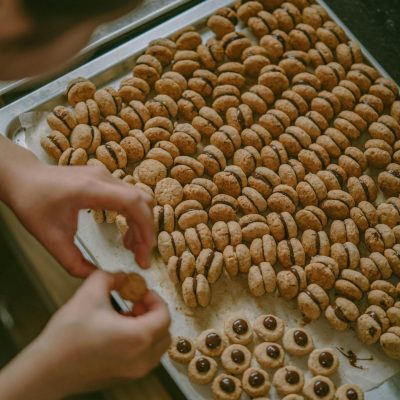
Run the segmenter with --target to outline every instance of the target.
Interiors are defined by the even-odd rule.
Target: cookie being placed
[[[142,276],[136,273],[129,273],[121,286],[118,291],[121,297],[134,303],[142,301],[144,297],[148,290],[146,282]]]
[[[313,350],[308,359],[308,367],[311,372],[315,375],[330,376],[334,374],[337,370],[339,366],[339,360],[336,354],[334,349],[330,348],[322,348]]]
[[[292,328],[287,331],[284,335],[282,341],[284,349],[290,354],[294,356],[303,356],[309,354],[314,348],[314,346],[312,338],[308,332],[301,328]]]
[[[204,385],[210,383],[214,377],[217,371],[218,367],[217,362],[213,358],[201,355],[193,358],[189,363],[188,372],[188,376],[191,382],[198,384]]]
[[[215,378],[213,382],[211,387],[214,399],[219,400],[239,400],[242,393],[241,381],[237,378],[233,376],[222,373]]]
[[[239,375],[243,373],[250,365],[251,359],[251,354],[249,350],[244,346],[240,344],[233,344],[225,348],[225,349],[221,355],[221,362],[224,369],[229,373],[235,375]]]
[[[192,340],[188,337],[181,336],[177,336],[172,339],[172,342],[168,350],[168,354],[171,359],[177,362],[184,364],[188,364],[192,360],[195,355],[196,348]]]
[[[271,342],[264,342],[256,346],[254,350],[254,355],[258,363],[264,368],[278,368],[283,366],[285,359],[285,352],[279,344]]]
[[[324,376],[317,375],[306,382],[303,389],[303,393],[307,399],[314,400],[324,399],[325,400],[333,400],[335,395],[335,387],[332,381],[328,378]]]
[[[267,342],[275,342],[279,340],[283,336],[285,328],[285,325],[283,320],[275,316],[270,314],[260,315],[255,321],[253,326],[254,330],[258,337]]]
[[[288,365],[289,366],[282,367],[275,372],[272,382],[277,391],[280,396],[285,396],[283,395],[298,393],[302,391],[304,384],[304,376],[302,371],[298,368],[294,366]]]

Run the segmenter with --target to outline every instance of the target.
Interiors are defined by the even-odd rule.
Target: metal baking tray
[[[70,63],[74,63],[85,61],[93,53],[100,48],[108,43],[117,39],[150,22],[183,5],[188,3],[193,0],[147,0],[137,2],[133,11],[114,21],[102,25],[96,29],[88,45],[79,52]],[[43,81],[44,77],[32,77],[18,80],[0,82],[0,96],[14,91],[26,89]]]
[[[138,55],[143,52],[148,42],[157,38],[169,36],[184,26],[190,25],[199,26],[200,32],[204,33],[204,21],[218,8],[231,5],[235,2],[231,0],[206,0],[198,5],[178,15],[145,33],[123,44],[92,61],[74,70],[0,110],[0,131],[10,139],[21,145],[26,146],[25,132],[19,119],[20,115],[29,111],[50,110],[56,105],[64,102],[64,91],[69,81],[76,77],[83,76],[92,80],[99,87],[106,85],[114,85],[129,73]],[[371,400],[380,397],[386,400],[399,399],[400,388],[395,384],[400,380],[399,374],[384,383],[378,388],[366,393],[366,398]],[[182,383],[181,374],[176,370],[168,359],[163,358],[163,365],[187,398],[190,400],[207,398],[202,396],[189,385]],[[387,73],[367,50],[361,45],[365,60],[375,67],[382,76],[389,77]],[[322,0],[318,2],[326,8],[331,18],[343,27],[350,39],[357,40],[354,36],[343,24],[327,5]],[[86,257],[100,267],[96,259],[78,236],[77,242]],[[125,307],[124,302],[116,296],[116,300],[121,308]]]

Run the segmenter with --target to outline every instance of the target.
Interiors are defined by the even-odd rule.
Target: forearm
[[[17,185],[20,180],[21,174],[29,174],[33,173],[32,169],[37,166],[40,166],[40,162],[33,153],[17,145],[5,137],[0,134],[0,201],[2,201],[8,205],[11,206],[13,195],[13,188]]]
[[[0,372],[0,396],[2,400],[18,400],[22,399],[39,400],[53,400],[60,399],[68,394],[66,391],[66,383],[62,379],[62,373],[63,367],[61,358],[54,349],[49,348],[43,340],[39,338],[23,351],[2,370]]]

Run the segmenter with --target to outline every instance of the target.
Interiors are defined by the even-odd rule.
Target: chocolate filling
[[[302,331],[298,330],[297,330],[293,333],[293,337],[295,342],[298,346],[304,347],[307,345],[308,341],[308,337],[306,333]]]
[[[235,172],[231,171],[226,171],[229,173],[233,175],[237,181],[238,184],[241,190],[243,187],[242,181],[239,175]]]
[[[52,114],[57,118],[65,125],[67,129],[71,129],[73,128],[69,126],[66,120],[67,118],[67,116],[63,114],[62,113],[58,114],[57,113],[53,111]]]
[[[320,56],[324,64],[328,64],[328,60],[325,57],[325,56],[321,50],[317,48],[315,48]]]
[[[281,8],[286,11],[292,22],[292,25],[295,26],[296,24],[296,19],[294,15],[292,13],[288,7],[284,6],[282,7]]]
[[[381,328],[383,327],[382,323],[378,315],[373,311],[370,311],[366,313],[371,316],[371,318],[375,320],[375,322],[377,322]]]
[[[296,264],[295,259],[293,247],[290,240],[288,240],[287,243],[289,251],[290,260],[292,265]]]
[[[160,233],[163,229],[164,225],[164,208],[163,206],[159,209],[158,222],[158,227]]]
[[[388,173],[397,178],[400,178],[400,171],[396,170],[389,170]]]
[[[330,390],[329,386],[326,382],[319,380],[317,380],[314,385],[314,393],[319,397],[324,397],[329,394]]]
[[[321,366],[328,369],[331,368],[334,362],[334,358],[332,354],[329,352],[321,352],[318,359]]]
[[[320,236],[319,237],[320,232],[317,232],[316,237],[316,244],[317,254],[319,254],[321,249]]]
[[[153,98],[151,101],[155,102],[161,105],[162,105],[162,106],[167,112],[170,118],[171,116],[171,114],[168,107],[167,106],[163,101],[156,98]],[[142,121],[143,121],[142,118],[138,112],[137,114],[141,120]]]
[[[385,122],[380,121],[380,123],[390,130],[393,135],[397,138],[397,136],[398,136],[396,131],[395,130],[395,129]]]
[[[369,73],[361,69],[355,69],[351,71],[353,71],[358,72],[365,77],[370,81],[370,84],[375,80],[368,74]]]
[[[216,130],[218,130],[219,127],[212,121],[204,116],[201,117],[206,121],[208,125],[210,125]]]
[[[269,316],[265,318],[263,322],[264,327],[269,330],[275,330],[277,326],[277,321],[273,316]]]
[[[288,238],[289,236],[288,228],[286,222],[283,217],[282,214],[279,214],[279,217],[284,229],[284,238]]]
[[[236,117],[239,124],[242,129],[245,127],[246,127],[245,119],[243,114],[240,108],[241,107],[238,107]]]
[[[237,33],[234,35],[226,41],[224,42],[223,46],[224,50],[226,50],[229,44],[230,44],[236,40],[244,39],[243,38],[244,36],[238,33]]]
[[[301,282],[301,278],[296,268],[295,267],[291,267],[290,270],[292,272],[296,279],[298,283],[298,287],[300,287]]]
[[[314,149],[312,149],[313,153],[316,155],[319,160],[321,164],[322,168],[326,168],[327,165],[324,159],[321,154],[320,154],[318,150]]]
[[[209,274],[209,273],[215,253],[211,249],[209,254],[208,254],[204,268],[204,274],[207,279]]]
[[[237,364],[241,364],[243,363],[245,359],[245,355],[244,354],[241,350],[235,349],[231,351],[231,358],[233,362]]]
[[[206,346],[210,349],[214,349],[218,348],[221,344],[222,342],[221,338],[217,333],[211,332],[206,337],[205,342]]]
[[[206,77],[202,76],[196,76],[198,77],[194,77],[202,80],[204,81],[204,82],[212,88],[214,87],[213,82],[212,84],[211,80]]]
[[[270,181],[265,177],[257,172],[255,172],[251,175],[256,179],[258,179],[265,183],[267,186],[271,187],[272,185]]]
[[[263,385],[265,381],[265,377],[261,373],[257,371],[253,371],[249,376],[248,380],[250,385],[251,386],[257,388]]]
[[[219,385],[222,391],[226,393],[232,393],[235,391],[236,387],[234,382],[231,378],[225,377],[220,381]]]
[[[173,248],[174,255],[178,254],[177,253],[176,249],[176,245],[174,237],[170,234],[171,240],[171,244]]]
[[[312,292],[311,292],[307,289],[303,291],[305,292],[304,293],[310,297],[312,301],[316,304],[321,311],[323,311],[321,307],[321,305],[318,299],[314,296]]]
[[[179,257],[177,261],[176,268],[176,275],[179,283],[180,281],[181,283],[181,279],[182,280],[180,275],[181,273],[182,261],[182,257]]]
[[[315,120],[313,115],[314,115],[312,111],[308,113],[307,112],[306,117],[314,123],[321,133],[321,128],[318,122]]]
[[[353,389],[351,388],[346,391],[346,396],[348,400],[358,400],[358,395],[356,391]]]
[[[56,137],[54,136],[49,135],[47,138],[62,152],[63,152],[62,148],[58,141]]]
[[[370,102],[367,98],[364,98],[359,101],[361,102],[359,103],[364,104],[368,106],[379,115],[380,113],[380,112],[375,105]]]
[[[286,44],[284,38],[279,34],[275,33],[275,34],[270,35],[275,38],[278,42],[280,42],[282,46],[284,51],[286,51]]]
[[[350,321],[345,315],[340,307],[336,304],[333,305],[333,310],[337,318],[343,322],[348,323],[350,323]]]
[[[312,45],[313,42],[311,37],[309,33],[310,32],[308,32],[304,29],[297,27],[296,29],[301,32],[305,35],[308,41],[309,45]]]
[[[279,358],[280,354],[280,349],[275,345],[268,345],[266,349],[266,352],[267,356],[273,359],[275,359]]]
[[[110,121],[107,121],[112,127],[119,135],[119,137],[121,140],[123,136],[120,130],[116,124]],[[93,129],[92,127],[92,136],[94,136]]]
[[[71,150],[68,157],[66,164],[66,165],[70,165],[73,154],[75,151],[76,150],[72,149]]]
[[[196,362],[196,367],[197,371],[201,373],[205,373],[209,371],[211,367],[209,360],[203,357],[200,357]]]
[[[347,256],[346,267],[347,269],[350,265],[350,262],[351,258],[349,250],[347,245],[346,242],[343,246],[345,250]]]
[[[192,347],[189,341],[185,339],[180,339],[177,343],[176,347],[179,353],[186,354],[190,352],[192,348]]]
[[[235,333],[241,335],[246,334],[248,331],[248,325],[246,321],[242,319],[237,319],[239,320],[234,321],[232,325],[232,328]]]
[[[274,145],[270,145],[270,147],[275,153],[278,158],[279,162],[279,164],[282,164],[281,156],[278,148]]]
[[[108,151],[110,155],[113,159],[118,167],[119,167],[119,162],[118,157],[116,153],[110,144],[105,144],[105,147]]]
[[[340,186],[342,187],[343,183],[343,178],[337,171],[333,169],[329,169],[328,171],[334,175],[334,176],[337,180]]]
[[[204,154],[208,157],[216,161],[217,162],[220,169],[221,170],[223,169],[223,165],[222,167],[221,163],[217,157],[213,154],[209,152],[206,151],[202,153]]]
[[[292,385],[295,385],[299,383],[300,379],[300,378],[299,374],[295,371],[290,370],[286,369],[286,374],[285,378],[286,382]]]
[[[379,82],[378,84],[379,86],[383,86],[390,90],[396,97],[396,94],[392,87],[386,83],[384,82]]]
[[[333,72],[336,77],[337,83],[341,80],[340,77],[340,76],[337,70],[336,69],[336,68],[331,65],[332,66],[329,66],[332,72]]]
[[[281,125],[283,131],[285,129],[285,125],[280,118],[280,116],[279,116],[275,113],[270,113],[270,116],[271,114],[274,118],[275,116],[275,118],[280,125]]]
[[[332,109],[332,111],[335,115],[335,109],[334,105],[332,101],[333,100],[328,97],[330,96],[322,96],[321,95],[317,96],[318,98],[326,101],[327,102],[328,102]]]
[[[324,27],[325,29],[334,35],[338,42],[339,43],[341,43],[341,40],[339,34],[336,32],[335,32],[334,28],[329,27],[328,29],[328,27]]]
[[[264,22],[264,23],[267,27],[270,33],[272,30],[268,20],[267,19],[266,17],[265,19],[263,15],[258,15],[257,18],[263,22]]]

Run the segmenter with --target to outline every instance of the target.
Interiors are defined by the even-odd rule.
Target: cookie
[[[180,336],[172,338],[172,342],[168,350],[168,354],[171,359],[175,361],[183,364],[187,364],[194,358],[196,349],[192,340],[188,337]]]
[[[199,56],[201,62],[204,67],[210,70],[215,70],[218,63],[224,59],[224,51],[223,47],[222,42],[214,38],[210,38],[205,45],[201,44],[197,47],[197,52]]]
[[[346,35],[343,29],[336,23],[332,21],[326,21],[321,28],[317,28],[317,35],[319,39],[327,45],[330,49],[335,50],[340,43],[344,43],[347,39]]]
[[[183,189],[181,185],[177,180],[170,178],[165,178],[157,182],[154,192],[157,203],[161,205],[165,205],[167,204],[173,207],[177,206],[181,202],[183,198]]]
[[[313,283],[318,285],[327,290],[331,289],[334,285],[335,281],[339,274],[339,269],[336,261],[329,257],[325,256],[314,256],[309,264],[305,267],[305,271],[308,283]]]
[[[285,90],[281,95],[280,99],[276,100],[274,104],[274,108],[283,112],[290,118],[291,122],[295,121],[299,115],[303,115],[306,114],[309,108],[307,102],[303,98],[303,97],[294,91],[290,90]],[[291,77],[291,74],[287,73],[288,76]],[[296,70],[295,73],[299,73]]]
[[[268,87],[273,92],[276,97],[280,96],[283,92],[289,88],[289,80],[284,69],[276,65],[267,65],[261,69],[258,79],[258,84]],[[260,45],[266,49],[268,54],[267,54],[270,59],[276,61],[277,59],[276,54],[279,58],[286,50],[286,45],[288,38],[286,34],[280,31],[274,31],[272,35],[267,35],[260,39]]]
[[[150,149],[151,143],[142,131],[137,129],[129,131],[128,136],[121,140],[120,145],[124,150],[127,156],[127,160],[133,162],[137,162],[142,160],[148,153]]]
[[[367,128],[367,123],[356,113],[352,111],[344,110],[335,118],[333,122],[333,126],[347,136],[350,140],[354,140],[358,139],[361,135]],[[343,105],[345,99],[340,95],[338,90],[334,91],[342,103],[342,108],[346,108]],[[343,82],[351,82],[349,81],[341,81],[340,84],[343,84]],[[342,91],[345,89],[342,87]]]
[[[385,106],[391,106],[392,104],[397,98],[399,92],[397,84],[392,80],[384,77],[380,77],[375,80],[374,84],[371,85],[369,89],[369,93],[376,96],[380,98]]]
[[[191,183],[186,185],[183,189],[183,195],[185,200],[196,200],[200,202],[204,207],[208,207],[211,203],[213,197],[215,197],[218,193],[218,189],[216,185],[210,180],[203,178],[196,178],[191,181]]]
[[[163,117],[171,119],[175,119],[177,115],[178,111],[178,107],[176,102],[169,96],[164,94],[159,94],[150,99],[145,103],[145,107],[147,108],[150,113],[151,117]]]
[[[158,205],[153,208],[154,223],[154,227],[157,234],[163,231],[169,232],[173,232],[175,228],[175,215],[172,205],[167,204],[163,206]]]
[[[201,223],[207,224],[208,220],[208,215],[203,209],[202,205],[196,200],[185,200],[178,204],[175,209],[175,213],[179,227],[183,230],[193,227]]]
[[[321,203],[321,208],[329,218],[336,219],[347,219],[350,215],[350,211],[355,205],[353,197],[348,193],[342,190],[330,190],[327,194],[327,198]]]
[[[279,141],[274,140],[268,145],[263,147],[261,151],[261,159],[262,165],[276,172],[282,164],[286,164],[288,161],[288,155],[285,148]]]
[[[235,198],[239,196],[243,188],[247,186],[247,178],[245,174],[241,168],[237,166],[233,165],[228,165],[223,171],[216,173],[213,177],[213,181],[218,189],[219,193],[229,195]]]
[[[259,153],[262,148],[266,145],[271,143],[272,139],[271,134],[265,128],[258,124],[254,124],[249,128],[243,129],[241,133],[241,140],[243,146],[251,146],[255,148]]]
[[[253,338],[253,331],[249,321],[241,316],[236,315],[231,317],[225,321],[224,328],[225,333],[231,343],[236,344],[246,345],[252,342]]]
[[[167,177],[167,170],[165,166],[160,162],[156,160],[149,159],[147,160],[143,160],[135,170],[134,175],[137,181],[141,182],[151,187],[155,187],[157,183],[163,179]],[[99,149],[102,147],[100,145]]]
[[[186,246],[185,239],[183,235],[180,231],[174,231],[170,233],[166,231],[161,231],[158,236],[158,249],[161,256],[164,262],[168,262],[169,258],[173,256],[180,256],[184,251]]]
[[[56,106],[51,113],[48,114],[47,118],[47,122],[50,128],[61,133],[65,136],[68,137],[73,129],[77,126],[77,121],[74,114],[70,110],[63,106]]]
[[[227,338],[223,334],[216,330],[212,329],[209,329],[204,331],[197,337],[196,342],[196,346],[199,351],[206,356],[213,357],[219,357],[228,345]]]
[[[376,282],[380,282],[380,281],[376,281],[371,284],[371,291],[369,291],[367,296],[368,304],[373,305],[377,305],[381,307],[385,310],[393,306],[394,304],[394,298],[389,295],[386,291],[379,289],[373,289],[373,287]],[[383,282],[388,283],[385,281],[381,281]]]
[[[389,328],[380,338],[380,343],[386,355],[391,358],[399,360],[400,358],[399,348],[400,340],[400,327],[395,326]]]
[[[303,165],[308,172],[316,173],[326,168],[330,163],[330,158],[329,154],[325,148],[320,145],[316,143],[311,143],[307,149],[303,149],[299,152],[298,157],[299,160]]]
[[[219,114],[212,108],[205,106],[199,109],[198,115],[195,116],[191,122],[193,127],[203,136],[210,137],[214,133],[224,124],[223,120]]]
[[[211,300],[211,289],[207,280],[204,275],[200,274],[195,277],[188,277],[183,281],[182,286],[182,296],[185,304],[189,307],[194,308],[199,306],[203,307],[207,307]]]
[[[272,137],[277,138],[284,132],[286,128],[290,126],[290,120],[288,116],[283,112],[275,109],[272,109],[267,111],[264,115],[260,116],[258,123],[268,131]]]
[[[386,249],[384,252],[384,256],[386,260],[389,264],[390,265],[390,269],[386,267],[383,271],[386,271],[386,277],[389,277],[391,274],[391,270],[396,276],[400,276],[400,248],[399,244],[395,244],[392,249]],[[381,272],[382,277],[384,276],[383,272],[382,274]],[[379,254],[381,253],[377,253],[375,254]],[[386,279],[388,278],[384,278],[382,279]]]
[[[323,115],[328,121],[332,120],[334,117],[338,115],[341,110],[341,104],[339,98],[334,94],[325,90],[319,93],[318,96],[313,99],[310,106],[311,110],[316,111]]]
[[[324,42],[320,41],[319,41],[315,44],[314,48],[310,49],[308,53],[310,57],[311,64],[312,64],[314,68],[317,68],[318,66],[328,64],[334,61],[334,55],[332,51]]]
[[[391,163],[386,167],[386,171],[380,173],[378,177],[378,186],[383,192],[386,196],[398,196],[400,193],[400,168],[399,164]]]
[[[317,96],[321,88],[321,84],[319,78],[312,74],[308,72],[301,72],[292,77],[292,90],[301,96],[309,103]],[[305,124],[317,134],[321,134],[319,127],[306,116],[310,113],[317,113],[312,111],[303,116],[299,116],[298,119],[300,119],[300,123],[298,124],[296,119],[295,125],[302,128],[301,123]],[[325,120],[324,116],[322,121],[327,120]],[[319,113],[316,114],[320,115]]]
[[[128,103],[133,100],[136,100],[141,102],[145,101],[150,91],[150,86],[145,80],[138,77],[128,77],[121,80],[119,89],[117,94],[120,96],[124,103]]]
[[[236,215],[238,208],[238,204],[237,200],[233,197],[228,195],[223,194],[219,194],[213,198],[211,206],[209,210],[209,216],[210,220],[214,223],[218,221],[229,221],[236,220]]]
[[[276,316],[266,314],[268,315],[262,315],[257,318],[254,323],[253,327],[254,331],[263,341],[268,342],[275,342],[279,340],[283,336],[285,327],[284,321]]]
[[[317,172],[317,176],[323,181],[328,191],[335,190],[340,190],[347,179],[347,175],[343,168],[335,164],[329,164],[325,170],[319,171]]]
[[[315,70],[315,75],[317,76],[321,83],[322,88],[328,91],[332,91],[339,83],[341,81],[345,79],[346,74],[345,70],[341,64],[336,62],[331,62],[326,65],[322,65],[318,66]]]
[[[356,63],[351,66],[350,71],[347,72],[346,78],[356,84],[360,89],[362,93],[367,93],[372,83],[379,77],[379,73],[372,67],[368,65],[361,63]]]
[[[216,362],[213,358],[201,355],[193,358],[189,363],[188,372],[188,376],[190,381],[196,384],[204,385],[208,384],[212,381],[214,377],[217,372],[218,366]]]
[[[267,203],[262,195],[257,190],[250,187],[246,187],[242,189],[242,195],[238,197],[239,208],[240,208],[243,214],[253,214],[262,213],[266,211],[267,207]]]
[[[239,133],[236,128],[227,125],[223,125],[225,126],[220,127],[218,131],[213,134],[210,139],[210,143],[219,149],[223,153],[226,158],[231,158],[236,150],[240,149],[241,143],[241,139]]]
[[[248,273],[251,265],[251,258],[250,253],[248,247],[244,244],[239,244],[235,246],[230,245],[226,246],[223,251],[224,265],[227,272],[230,276],[236,276],[240,272],[244,273]]]
[[[100,110],[96,102],[92,99],[87,99],[89,100],[79,102],[75,105],[75,109],[76,121],[80,124],[85,124],[94,126],[98,126],[100,122]]]
[[[264,10],[260,10],[256,15],[249,18],[247,22],[249,30],[258,38],[261,38],[265,35],[269,34],[278,28],[278,22],[275,16],[269,12]]]
[[[202,164],[204,168],[204,172],[209,175],[212,176],[224,169],[226,166],[226,160],[223,152],[217,147],[212,145],[209,145],[204,148],[202,152],[196,159]]]
[[[240,102],[239,97],[240,99],[240,90],[236,86],[232,85],[219,85],[214,88],[212,96],[213,101],[212,104],[212,108],[220,114],[225,114],[227,110],[231,107],[235,107],[239,106]]]
[[[304,384],[304,379],[303,372],[298,368],[292,365],[288,366],[282,367],[275,372],[272,382],[280,396],[297,393],[301,392]]]
[[[58,161],[63,153],[71,146],[67,138],[60,132],[54,130],[46,136],[44,136],[40,139],[40,143],[42,147],[46,152],[49,156]]]
[[[357,319],[356,330],[357,335],[360,340],[364,343],[368,345],[376,343],[379,339],[382,333],[384,333],[389,327],[389,321],[383,308],[373,305],[367,308],[364,314],[363,314]]]
[[[292,328],[287,331],[284,335],[282,341],[284,349],[290,354],[296,356],[303,356],[309,354],[314,348],[313,340],[309,334],[304,329],[300,328]]]
[[[270,64],[270,60],[268,59],[266,50],[260,46],[250,46],[243,51],[241,58],[247,74],[254,77],[257,77],[262,69],[266,66]],[[266,91],[272,94],[272,91],[268,90]]]
[[[280,241],[284,239],[289,239],[297,236],[297,225],[294,220],[290,213],[286,212],[278,213],[272,212],[267,215],[266,219],[267,223],[270,233],[276,241]]]
[[[306,23],[300,23],[293,29],[289,33],[290,42],[293,49],[297,50],[306,51],[313,47],[317,40],[316,32],[314,28]]]
[[[254,1],[249,1],[251,2],[244,3],[239,6],[237,10],[237,14],[239,19],[240,20],[247,24],[250,17],[257,15],[259,12],[263,10],[263,7],[261,3]]]
[[[360,98],[359,103],[355,106],[354,111],[369,124],[377,121],[380,116],[383,112],[384,107],[383,103],[381,99],[373,95],[369,94],[365,94]]]
[[[244,373],[242,379],[242,383],[243,389],[247,394],[253,398],[256,396],[260,396],[265,395],[268,393],[270,386],[270,382],[268,373],[263,370],[259,368],[248,368]]]
[[[321,375],[317,375],[306,382],[303,389],[303,393],[308,399],[313,400],[323,399],[326,400],[333,400],[335,395],[335,387],[333,383],[330,379],[326,377]]]
[[[207,254],[207,261],[206,265],[208,265],[208,256],[210,252],[206,251],[207,250],[212,250],[214,247],[214,245],[211,232],[209,228],[206,224],[202,223],[190,228],[186,229],[184,233],[186,243],[193,255],[198,256],[205,250],[202,254]],[[208,275],[210,271],[212,265],[214,260],[210,260],[210,266],[202,268],[199,267],[199,272],[205,275],[209,281]],[[204,255],[196,260],[196,264],[203,265],[202,260],[204,259]],[[214,276],[213,272],[210,276]]]
[[[187,26],[179,30],[172,35],[171,34],[171,39],[175,42],[178,50],[189,50],[196,49],[199,44],[201,44],[201,37],[200,35],[193,26]]]
[[[350,242],[346,242],[344,243],[335,243],[331,246],[330,251],[330,256],[338,263],[339,270],[346,269],[355,269],[359,267],[360,261],[360,253],[358,247],[354,243]]]
[[[329,19],[329,16],[325,9],[321,6],[317,4],[313,4],[304,8],[303,8],[302,12],[303,22],[310,25],[311,26],[315,29],[317,29],[322,26],[323,23]]]
[[[365,242],[367,247],[370,252],[378,252],[383,253],[385,249],[393,247],[395,243],[395,238],[393,233],[389,226],[382,224],[378,224],[373,228],[368,228],[365,232]]]
[[[273,189],[281,183],[281,180],[277,173],[270,169],[265,167],[257,167],[253,173],[248,177],[248,184],[250,188],[254,189],[262,195],[266,200],[272,193]]]
[[[316,143],[323,147],[327,151],[331,158],[339,158],[342,153],[346,148],[350,146],[350,142],[348,138],[339,130],[335,128],[328,128],[321,136],[316,139]]]
[[[244,76],[245,72],[245,68],[244,65],[238,62],[234,62],[230,61],[220,65],[217,69],[218,75],[217,81],[218,85],[231,85],[241,88],[245,85],[246,81]]]
[[[179,114],[182,118],[188,121],[191,121],[197,116],[200,109],[206,106],[206,102],[202,95],[192,90],[185,90],[182,94],[181,98],[179,99],[177,103]]]
[[[316,255],[330,256],[338,262],[332,255],[332,250],[330,244],[329,238],[325,231],[317,231],[309,229],[304,230],[301,238],[301,242],[304,249],[305,255],[310,258]],[[336,255],[336,251],[334,254]]]
[[[279,368],[284,365],[285,357],[285,352],[279,344],[271,342],[263,342],[256,346],[254,350],[254,355],[259,365],[264,368]]]
[[[362,299],[364,293],[368,291],[370,285],[368,280],[363,274],[358,271],[349,269],[345,269],[341,271],[340,278],[335,283],[335,290],[337,294],[350,300],[354,301],[358,301]]]
[[[229,373],[235,375],[239,375],[243,373],[250,365],[251,359],[251,354],[249,350],[244,346],[240,344],[233,344],[225,348],[225,349],[221,355],[221,362],[224,369]]]
[[[306,321],[312,321],[318,319],[325,310],[329,304],[329,298],[326,292],[319,285],[313,284],[309,284],[305,290],[298,295],[297,300],[298,307]]]
[[[217,10],[212,16],[208,18],[207,23],[208,28],[219,38],[221,38],[227,34],[235,31],[235,26],[238,22],[236,13],[232,8],[224,7]]]
[[[260,238],[264,235],[269,233],[269,227],[266,219],[262,215],[256,214],[249,214],[240,218],[239,223],[241,227],[242,231],[242,237],[244,242],[250,242],[256,238]]]
[[[146,123],[151,117],[150,113],[146,106],[141,102],[136,100],[132,100],[131,102],[122,109],[119,115],[125,122],[129,125],[130,129],[144,129]]]
[[[256,297],[260,297],[266,293],[270,294],[275,292],[276,286],[276,277],[275,272],[273,268],[269,262],[262,262],[258,265],[252,265],[248,271],[248,281],[249,289],[252,295]]]
[[[112,172],[118,169],[122,169],[126,167],[127,163],[127,156],[125,150],[117,143],[112,141],[97,147],[96,152],[96,158],[100,161]],[[146,169],[143,165],[143,174],[146,175]],[[144,179],[143,183],[147,183]]]
[[[258,167],[259,167],[261,163],[261,159],[260,154],[256,148],[251,146],[244,146],[243,148],[236,150],[233,156],[233,164],[241,168],[244,173],[248,176]]]
[[[148,54],[143,55],[139,56],[133,68],[133,75],[147,82],[151,86],[153,86],[155,82],[159,79],[162,72],[162,66],[160,62],[157,58],[152,55]]]
[[[303,231],[307,229],[312,229],[316,231],[321,231],[326,227],[328,220],[323,210],[313,205],[309,205],[298,211],[295,215],[295,219],[299,229]]]
[[[257,238],[252,241],[250,247],[250,252],[253,264],[258,265],[263,262],[268,262],[273,265],[276,263],[277,257],[277,247],[275,239],[271,235],[267,234],[261,238]]]
[[[387,198],[386,202],[379,204],[377,208],[378,217],[380,223],[388,225],[391,228],[395,227],[400,221],[400,201],[397,197],[392,197],[388,199]]]
[[[336,395],[337,400],[364,400],[364,394],[360,387],[354,384],[344,384],[337,389],[336,392],[335,397]]]
[[[297,184],[305,178],[305,169],[302,163],[295,159],[289,159],[286,164],[281,164],[278,170],[278,174],[282,184],[288,185],[294,188],[298,185]]]
[[[301,267],[305,266],[305,252],[303,247],[300,241],[296,238],[290,238],[292,239],[280,241],[277,246],[277,251],[278,259],[283,268],[287,269],[294,265],[297,265]]]
[[[304,206],[316,206],[326,198],[328,194],[326,187],[324,183],[317,175],[312,173],[308,173],[304,178],[304,181],[300,182],[296,187],[296,191],[298,195],[300,203]]]
[[[94,93],[93,97],[97,104],[99,108],[101,114],[105,117],[112,115],[117,115],[121,109],[122,105],[122,100],[117,91],[110,87],[98,90]]]
[[[89,154],[94,154],[101,143],[101,138],[102,136],[98,128],[94,126],[79,124],[72,131],[69,138],[70,145],[74,148],[83,148]]]
[[[286,32],[290,32],[297,24],[301,22],[302,19],[300,11],[295,5],[289,2],[285,2],[278,8],[273,11],[273,15],[277,18],[278,22],[278,27]]]
[[[339,366],[339,360],[333,348],[322,348],[313,350],[308,359],[308,368],[315,376],[319,375],[326,376],[330,376],[334,374],[337,370]]]
[[[376,208],[370,203],[365,201],[361,201],[357,207],[353,207],[350,211],[350,216],[353,220],[361,232],[365,231],[369,228],[374,227],[378,222],[378,216]]]
[[[192,277],[195,270],[195,259],[192,253],[188,251],[184,251],[179,257],[175,256],[170,257],[168,261],[167,268],[168,274],[171,280],[174,284],[178,284],[183,282],[187,277]]]
[[[240,397],[242,392],[241,381],[233,376],[222,373],[215,378],[213,382],[211,387],[214,398],[218,400],[238,400]]]
[[[297,207],[299,200],[297,192],[291,186],[287,185],[281,185],[275,186],[272,193],[269,197],[267,201],[268,207],[271,211],[276,212],[287,212],[293,214]]]
[[[221,253],[210,249],[203,249],[200,253],[196,260],[196,272],[205,276],[209,283],[214,283],[218,280],[222,273],[223,265],[223,257]]]
[[[303,267],[296,266],[292,266],[287,270],[278,272],[277,277],[277,284],[278,290],[281,296],[285,299],[289,300],[295,298],[307,285],[307,281],[306,274]]]
[[[204,171],[204,167],[202,163],[191,157],[187,156],[179,156],[174,159],[174,165],[170,172],[170,176],[175,179],[183,185],[189,184],[192,180],[201,176]]]
[[[348,218],[343,221],[341,220],[335,220],[332,222],[329,235],[332,242],[342,243],[349,242],[354,243],[352,244],[358,245],[360,240],[359,233],[357,226],[352,219]]]
[[[96,90],[96,86],[91,81],[81,77],[78,77],[69,82],[66,92],[67,99],[69,104],[73,106],[82,101],[85,101],[92,98]]]
[[[222,42],[225,52],[226,57],[230,60],[235,60],[240,59],[241,55],[244,50],[252,45],[251,41],[247,38],[245,34],[241,32],[233,32],[223,35]]]
[[[332,305],[328,306],[325,312],[325,316],[328,321],[333,328],[337,330],[342,331],[349,329],[350,323],[356,321],[359,315],[359,311],[356,305],[351,301],[345,298],[341,297],[336,297]]]
[[[374,181],[369,175],[363,175],[358,178],[354,177],[350,177],[347,182],[347,187],[348,191],[355,201],[356,205],[362,201],[367,201],[372,203],[376,200],[377,196],[377,189],[376,185]]]
[[[292,156],[297,157],[301,151],[308,148],[311,144],[311,138],[305,131],[300,128],[295,126],[290,126],[292,127],[287,128],[284,133],[280,135],[279,140],[285,148],[288,154]]]

